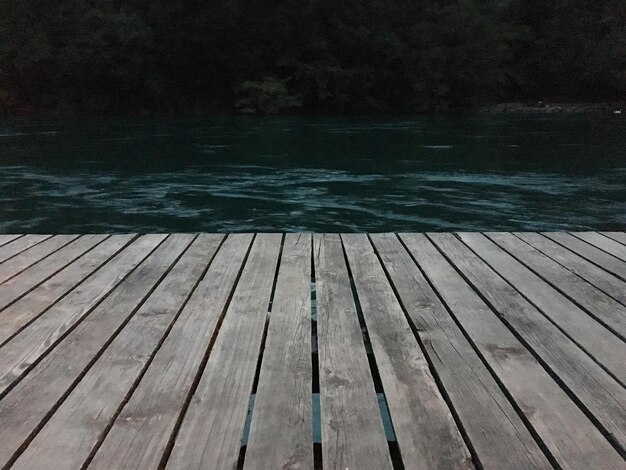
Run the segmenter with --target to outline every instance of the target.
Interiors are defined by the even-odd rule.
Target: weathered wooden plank
[[[248,405],[256,371],[282,238],[281,234],[257,234],[248,261],[242,273],[240,283],[236,289],[197,388],[186,411],[166,468],[235,468],[239,457],[242,436],[248,410]]]
[[[376,470],[391,469],[392,465],[364,343],[339,235],[316,235],[314,237],[314,254],[316,278],[318,341],[322,438],[322,458],[325,469],[348,469]]]
[[[405,308],[424,345],[425,349],[471,443],[483,468],[551,468],[549,463],[523,422],[482,361],[395,235],[391,234],[372,235],[372,239]]]
[[[575,237],[568,233],[562,232],[544,232],[543,235],[555,241],[597,265],[621,278],[622,280],[626,280],[626,262],[619,259],[594,246]]]
[[[552,259],[591,284],[623,304],[620,311],[626,315],[626,283],[620,279],[551,240],[536,233],[516,233],[515,235],[527,242],[548,257]]]
[[[140,265],[83,321],[49,354],[40,362],[18,383],[7,394],[0,402],[0,467],[6,465],[19,455],[25,442],[32,438],[51,413],[112,338],[140,306],[155,286],[166,273],[188,243],[186,239],[181,240],[177,237],[170,237],[154,251],[150,250],[151,255]],[[162,241],[163,237],[151,237],[147,236],[142,251]]]
[[[38,235],[28,234],[10,243],[0,247],[0,263],[4,263],[6,261],[43,241],[52,237],[52,235]]]
[[[4,234],[0,235],[0,247],[1,247],[23,236],[22,234]]]
[[[245,470],[280,469],[313,469],[312,400],[311,320],[311,236],[303,234],[286,234],[279,271],[259,378],[244,466]]]
[[[4,283],[0,285],[0,310],[31,290],[82,256],[107,238],[107,235],[85,235],[76,239],[56,252],[47,257],[35,265],[28,268]]]
[[[625,245],[626,245],[626,232],[602,232],[602,234],[612,239]]]
[[[0,348],[0,394],[21,377],[23,373],[54,347],[57,343],[75,324],[79,322],[116,286],[122,281],[127,274],[146,258],[151,251],[165,239],[166,235],[146,235],[138,239],[107,264],[95,275],[82,284],[30,324],[28,328],[14,336]]]
[[[3,300],[4,305],[11,304],[0,313],[2,320],[0,324],[0,344],[2,344],[31,321],[43,313],[55,303],[85,280],[125,246],[132,241],[135,235],[113,235],[90,251],[87,256],[82,257],[64,269],[24,296],[20,298],[21,289],[13,290],[12,280],[0,287],[0,296]]]
[[[385,273],[366,235],[362,234],[342,235],[348,261],[384,390],[402,458],[413,468],[435,469],[468,468],[473,467],[471,457],[449,409],[429,369],[428,363],[408,324],[403,311],[389,283]]]
[[[572,232],[573,235],[599,248],[624,261],[626,261],[626,246],[600,233],[594,232]]]
[[[570,339],[557,328],[501,277],[452,234],[434,234],[429,236],[448,258],[475,287],[508,325],[544,363],[594,416],[601,425],[626,449],[626,389],[608,374]],[[561,429],[559,422],[548,422],[539,424],[547,430],[542,438],[551,449],[556,448],[553,454],[570,455],[578,446],[599,449],[606,439],[594,440],[594,425],[582,414],[574,417],[578,420],[572,421],[568,429]],[[586,427],[589,438],[588,442],[579,442],[578,437]],[[541,418],[533,417],[536,421]]]
[[[461,240],[483,259],[488,264],[528,299],[550,319],[600,363],[613,373],[622,383],[626,382],[626,364],[623,359],[626,355],[626,346],[622,340],[548,284],[541,278],[516,260],[499,246],[483,235],[478,233],[458,233]]]
[[[201,235],[190,247],[95,363],[30,444],[14,465],[13,469],[56,468],[81,468],[98,442],[102,434],[152,356],[159,343],[183,306],[217,249],[223,236],[219,235]],[[190,235],[173,235],[183,244],[188,244],[194,237]]]
[[[90,464],[89,469],[124,469],[155,468],[159,466],[198,372],[233,290],[252,239],[251,234],[235,234],[228,237],[216,255],[207,272],[194,292],[135,390],[114,423]]]
[[[39,262],[69,243],[79,237],[79,235],[57,235],[39,243],[14,257],[0,264],[0,285],[25,270],[29,267]]]
[[[531,354],[472,289],[427,239],[423,234],[401,235],[405,243],[475,346],[508,391],[558,464],[567,468],[618,468],[624,464],[620,455]]]
[[[546,264],[533,267],[482,235],[459,234],[465,244],[450,236],[431,235],[438,248],[422,236],[433,252],[418,250],[426,260],[437,254],[427,280],[395,234],[371,236],[381,262],[364,235],[343,238],[385,392],[405,468],[416,468],[431,457],[428,467],[454,467],[434,458],[450,437],[446,431],[426,433],[428,417],[441,408],[427,406],[438,393],[424,363],[424,354],[461,431],[481,468],[547,468],[551,466],[530,434],[541,440],[553,464],[566,468],[624,468],[624,390],[611,376],[626,383],[625,343],[576,297],[585,298],[605,315],[615,315],[626,263],[600,247],[568,233],[522,234],[515,238]],[[176,262],[190,236],[170,237],[151,254],[147,248],[132,267],[118,260],[127,254],[120,239],[83,236],[48,252],[0,285],[0,468],[79,468],[87,462],[96,468],[194,467],[193,460],[168,458],[181,423],[198,413],[223,420],[225,434],[214,431],[223,425],[206,421],[214,433],[187,434],[190,452],[217,457],[231,469],[240,438],[260,344],[259,326],[245,327],[253,341],[228,342],[222,327],[237,318],[229,299],[242,269],[252,235],[229,236],[195,291],[189,296],[210,253],[202,254],[197,242]],[[310,236],[287,235],[273,302],[244,468],[312,468],[312,444],[309,270],[310,266]],[[315,236],[318,287],[324,466],[330,468],[391,468],[389,455],[339,236]],[[0,234],[0,251],[19,243],[17,252],[3,251],[10,263],[55,238],[25,235],[4,243]],[[576,293],[557,284],[562,274],[590,290]],[[319,240],[326,244],[326,287],[321,286]],[[14,340],[32,335],[33,349],[23,349],[24,370]],[[7,350],[15,363],[15,376],[1,370]],[[198,384],[206,390],[203,402],[193,404],[193,392]],[[593,235],[612,238],[619,246],[621,231]],[[405,332],[410,322],[419,337],[419,344]],[[448,450],[467,454],[464,441]],[[245,311],[247,318],[266,318],[264,313]],[[352,391],[354,376],[361,378],[358,391]],[[247,281],[237,283],[237,292],[246,290]],[[226,409],[226,417],[214,415],[219,407]],[[233,240],[248,240],[235,249]],[[244,337],[238,324],[230,329]]]
[[[487,236],[550,284],[556,288],[571,299],[623,339],[626,338],[626,318],[625,307],[575,274],[512,234],[506,233],[487,232]]]

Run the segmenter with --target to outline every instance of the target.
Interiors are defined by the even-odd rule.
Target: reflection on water
[[[86,121],[26,119],[0,121],[0,232],[259,231],[357,231],[626,229],[626,120],[615,116],[519,116],[505,115],[385,121],[369,119],[91,119]]]

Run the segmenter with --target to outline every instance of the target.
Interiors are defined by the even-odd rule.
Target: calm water
[[[338,119],[185,119],[0,120],[0,232],[257,231],[355,231],[626,229],[626,118],[619,116],[484,116],[449,118],[419,118],[408,120]]]

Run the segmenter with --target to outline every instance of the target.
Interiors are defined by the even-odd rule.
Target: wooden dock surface
[[[626,469],[626,232],[488,233],[368,234],[298,234],[0,235],[0,468],[29,469],[330,469],[345,470],[420,469]]]

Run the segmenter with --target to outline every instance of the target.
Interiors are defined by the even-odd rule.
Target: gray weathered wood
[[[560,232],[544,232],[543,235],[555,241],[597,265],[621,278],[622,280],[626,280],[626,262],[619,259],[580,239],[575,237],[568,233]]]
[[[235,234],[228,237],[216,255],[210,267],[174,324],[172,329],[152,361],[141,381],[121,411],[90,464],[90,469],[130,469],[157,468],[162,459],[200,366],[223,314],[253,237],[249,234]]]
[[[0,402],[0,467],[4,466],[20,453],[21,447],[35,433],[47,416],[59,403],[94,359],[101,353],[102,349],[134,313],[186,246],[189,240],[180,240],[176,237],[170,237],[135,270],[86,318],[49,354],[16,384]],[[158,244],[164,237],[144,237],[148,245],[143,244],[142,251],[148,248],[150,244]],[[50,468],[60,468],[51,463]]]
[[[395,432],[402,456],[413,468],[436,469],[468,468],[473,467],[470,454],[430,371],[428,363],[408,324],[403,311],[387,279],[384,271],[366,235],[362,234],[342,235],[348,261],[384,390]],[[432,441],[432,436],[437,436],[436,440]]]
[[[0,344],[2,344],[31,321],[43,313],[65,295],[79,285],[133,239],[134,235],[113,235],[89,252],[88,256],[84,256],[67,267],[21,298],[21,289],[13,289],[12,280],[0,287],[0,292],[4,305],[11,304],[0,313],[2,320],[0,324]]]
[[[79,237],[79,235],[56,235],[37,244],[14,257],[0,264],[0,285],[25,270],[29,267],[39,262],[69,243]]]
[[[9,304],[28,292],[82,256],[107,238],[107,235],[85,235],[76,239],[56,252],[47,257],[35,265],[28,268],[4,283],[0,285],[0,311]]]
[[[28,328],[14,336],[0,348],[0,393],[21,377],[23,373],[49,351],[75,324],[79,322],[116,286],[120,283],[129,272],[142,262],[155,247],[165,239],[166,235],[147,235],[141,237],[108,263],[94,276],[78,287],[30,324]]]
[[[626,261],[626,246],[600,233],[594,232],[573,232],[572,234],[581,239],[599,248],[624,261]]]
[[[221,468],[313,470],[314,464],[329,469],[393,469],[392,456],[406,469],[472,467],[491,469],[570,468],[626,468],[626,345],[613,324],[626,314],[617,298],[624,294],[625,262],[609,252],[626,248],[624,232],[590,233],[498,234],[513,247],[505,247],[482,234],[380,235],[313,235],[288,234],[279,261],[280,235],[160,235],[0,236],[0,275],[5,269],[5,282],[0,284],[0,468],[65,469]],[[318,435],[311,352],[311,261],[316,277],[322,456],[314,462],[314,436]],[[256,371],[260,373],[252,413],[248,411]]]
[[[245,456],[245,470],[260,470],[273,468],[286,470],[313,469],[312,402],[311,319],[311,236],[302,234],[287,234],[285,238],[271,315],[259,378],[249,439]]]
[[[613,373],[622,383],[626,382],[626,363],[623,359],[626,355],[626,345],[621,339],[611,332],[547,283],[541,278],[523,265],[492,241],[480,233],[460,233],[459,237],[488,264],[528,299],[550,319],[600,363]]]
[[[391,234],[376,234],[372,239],[405,308],[424,345],[425,349],[481,463],[484,468],[549,468],[550,465],[523,422],[480,358],[395,235]]]
[[[12,469],[27,469],[44,468],[52,466],[56,469],[79,469],[87,459],[104,431],[149,360],[207,266],[223,237],[219,235],[200,235],[148,298],[54,414],[16,462]],[[194,237],[190,235],[176,235],[180,247],[190,243]]]
[[[602,232],[602,234],[624,245],[626,245],[626,232]]]
[[[1,247],[23,236],[22,234],[12,234],[10,235],[6,234],[2,234],[4,235],[0,235],[0,247]]]
[[[529,268],[539,275],[544,280],[570,298],[623,339],[626,338],[626,315],[624,311],[625,307],[575,274],[512,234],[496,232],[487,232],[487,236]]]
[[[391,469],[392,465],[378,405],[377,398],[363,340],[342,247],[339,235],[316,235],[314,237],[314,254],[316,278],[318,339],[323,463],[326,469],[345,469],[378,470]]]
[[[497,375],[555,459],[562,467],[583,469],[620,467],[624,461],[606,439],[523,345],[495,315],[490,309],[427,239],[424,235],[400,235],[409,249],[483,357]]]
[[[626,316],[626,282],[609,273],[605,270],[600,268],[594,264],[551,240],[541,235],[534,233],[516,233],[515,235],[534,247],[548,257],[552,259],[591,284],[623,304],[619,309]]]
[[[13,257],[34,246],[43,241],[52,237],[52,235],[37,235],[29,234],[0,247],[0,264]]]
[[[282,238],[281,234],[257,234],[249,257],[241,276],[240,284],[236,289],[200,380],[187,409],[167,464],[167,468],[235,468],[238,460],[248,407],[261,346]]]

